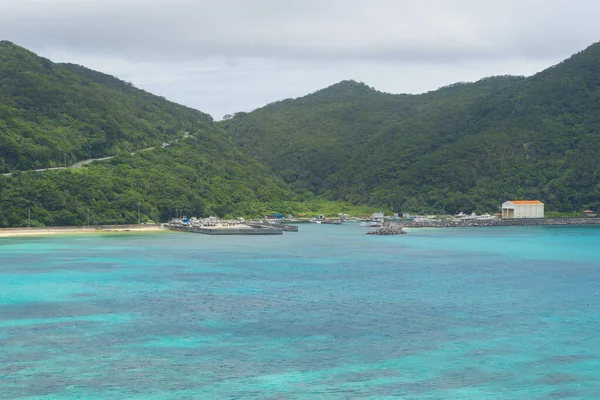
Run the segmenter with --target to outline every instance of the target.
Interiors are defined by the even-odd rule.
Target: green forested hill
[[[9,166],[13,176],[0,176],[0,227],[22,226],[82,225],[87,223],[94,224],[136,223],[138,219],[138,202],[142,221],[164,221],[178,214],[198,216],[259,216],[268,213],[349,211],[350,205],[323,202],[307,191],[296,193],[267,167],[244,154],[233,144],[207,114],[175,104],[143,91],[113,77],[72,64],[55,64],[9,42],[0,42],[0,157],[6,173]],[[68,163],[87,158],[119,154],[116,158],[77,169],[36,172],[24,170],[64,164],[64,153],[68,153]],[[172,142],[171,146],[147,151],[132,152],[159,144],[164,141]]]
[[[238,151],[225,138],[214,125],[164,149],[160,148],[131,155],[126,153],[108,161],[91,164],[83,168],[40,172],[16,172],[10,177],[0,176],[0,227],[81,225],[90,224],[111,224],[138,223],[138,202],[142,221],[164,222],[178,215],[205,217],[211,215],[223,217],[256,217],[275,212],[290,213],[322,213],[353,212],[372,213],[373,209],[354,207],[350,204],[332,203],[320,200],[310,193],[297,194],[280,178],[267,168]]]
[[[137,206],[139,202],[143,220],[163,221],[174,215],[177,208],[191,215],[247,216],[275,212],[354,211],[339,203],[325,203],[323,199],[411,212],[496,211],[502,201],[513,198],[533,198],[545,201],[548,210],[567,211],[600,208],[600,45],[595,45],[559,64],[529,78],[504,76],[451,85],[422,95],[391,95],[353,81],[345,81],[301,98],[277,102],[250,113],[238,113],[232,118],[216,124],[208,115],[151,95],[115,78],[76,65],[55,64],[9,42],[0,42],[0,159],[14,174],[10,177],[0,176],[0,226],[25,226],[31,210],[31,225],[63,225],[92,224],[131,223],[137,221]],[[90,156],[120,155],[116,159],[75,170],[36,172],[18,171],[62,164],[66,153],[70,162]],[[130,155],[132,151],[181,137],[186,130],[193,135],[169,147]]]
[[[298,201],[303,201],[301,211],[313,197],[308,194],[301,197],[291,191],[286,183],[267,168],[238,151],[225,137],[209,115],[168,101],[138,89],[113,77],[74,65],[53,63],[9,42],[0,42],[0,154],[6,173],[8,165],[13,176],[0,176],[0,227],[14,226],[71,225],[85,224],[89,215],[91,224],[137,223],[137,203],[143,220],[163,221],[176,215],[175,210],[180,208],[186,215],[205,216],[211,215],[226,216],[259,215],[267,212],[293,210]],[[88,158],[91,152],[92,157],[121,154],[110,161],[95,163],[83,168],[40,172],[20,172],[37,167],[63,165],[65,152],[68,162]],[[157,145],[163,141],[174,141],[170,147],[129,154],[135,150]],[[183,138],[186,131],[190,133],[190,138]]]
[[[311,200],[294,195],[282,180],[277,178],[263,166],[250,160],[212,132],[204,132],[184,140],[166,149],[141,152],[135,155],[124,154],[106,162],[92,164],[84,168],[41,172],[17,172],[11,177],[0,176],[0,227],[13,226],[28,226],[30,210],[32,226],[79,225],[87,223],[88,209],[91,224],[137,223],[137,206],[139,202],[142,220],[164,221],[176,215],[176,209],[183,209],[183,215],[206,216],[238,216],[259,215],[276,210],[290,210],[294,208],[293,202]]]
[[[134,87],[113,77],[71,64],[56,64],[7,41],[0,41],[0,156],[4,161],[5,169],[18,170],[63,165],[66,157],[68,162],[94,157],[99,157],[132,151],[174,139],[185,131],[194,132],[212,122],[212,118],[207,114],[173,103]]]
[[[308,190],[331,199],[391,207],[399,211],[496,211],[503,200],[514,198],[535,198],[546,202],[549,209],[564,211],[600,208],[600,166],[597,161],[600,148],[600,44],[596,44],[565,61],[529,78],[505,76],[484,79],[475,83],[453,85],[421,95],[393,95],[382,93],[357,82],[345,81],[302,98],[274,103],[250,113],[240,113],[220,123],[245,152],[266,163],[298,190]]]

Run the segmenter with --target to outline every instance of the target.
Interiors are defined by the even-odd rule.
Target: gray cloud
[[[211,113],[217,117],[228,112],[251,109],[270,101],[304,94],[343,79],[357,79],[388,92],[421,92],[457,81],[472,80],[495,74],[530,74],[559,61],[593,43],[598,38],[595,17],[600,14],[600,4],[591,0],[574,2],[559,0],[450,1],[442,0],[318,0],[291,1],[273,0],[155,0],[151,2],[139,0],[0,0],[0,37],[16,42],[54,60],[75,62],[130,80],[138,86]]]

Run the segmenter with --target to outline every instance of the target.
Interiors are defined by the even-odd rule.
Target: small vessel
[[[327,219],[324,220],[320,222],[323,224],[328,224],[339,225],[343,222],[341,220]]]
[[[360,226],[365,227],[380,227],[382,226],[382,222],[380,221],[364,221],[360,223]]]
[[[365,221],[361,222],[360,226],[373,228],[371,227],[382,227],[385,219],[385,216],[383,212],[376,212],[378,213],[373,213],[370,218]]]

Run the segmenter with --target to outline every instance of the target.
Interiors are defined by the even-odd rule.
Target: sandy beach
[[[109,226],[82,226],[60,227],[46,227],[24,228],[0,228],[0,238],[12,237],[35,236],[70,234],[106,233],[113,232],[150,232],[167,231],[160,225],[111,225]]]

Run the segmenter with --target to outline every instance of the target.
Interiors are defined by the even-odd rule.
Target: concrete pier
[[[254,228],[264,228],[279,229],[283,231],[290,232],[298,232],[298,226],[292,225],[280,224],[258,223],[249,223],[248,225]]]
[[[203,227],[192,227],[185,225],[176,225],[168,224],[164,226],[170,230],[184,232],[198,233],[212,235],[283,235],[283,229],[265,228],[255,228],[247,225],[235,226],[225,226]]]

